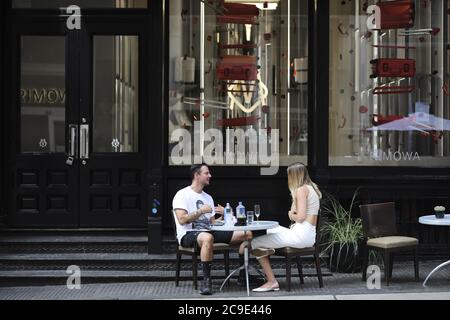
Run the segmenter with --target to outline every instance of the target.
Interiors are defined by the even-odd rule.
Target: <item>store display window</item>
[[[398,0],[384,1],[353,0],[349,1],[330,1],[330,47],[329,126],[330,130],[329,159],[330,166],[372,166],[449,167],[450,161],[449,52],[449,1]]]
[[[227,0],[206,1],[192,0],[170,0],[169,5],[169,90],[169,165],[185,165],[205,159],[211,165],[223,165],[262,166],[267,165],[267,158],[276,155],[280,165],[287,165],[295,161],[307,162],[308,136],[308,80],[309,76],[308,49],[308,0],[243,1]]]

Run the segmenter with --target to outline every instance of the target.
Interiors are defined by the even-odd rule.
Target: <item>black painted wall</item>
[[[4,38],[5,20],[4,9],[6,1],[2,1],[0,4],[0,146],[4,146],[5,141],[4,140],[4,104],[3,97],[5,96],[4,91],[4,55]],[[4,187],[2,183],[0,183],[0,226],[3,224],[5,212],[4,207]],[[4,161],[4,155],[3,148],[0,148],[0,181],[4,181],[4,170],[5,166]]]

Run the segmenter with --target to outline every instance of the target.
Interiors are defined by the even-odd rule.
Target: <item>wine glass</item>
[[[254,215],[256,216],[257,220],[258,221],[259,221],[259,217],[261,212],[260,211],[260,205],[258,204],[254,206]]]

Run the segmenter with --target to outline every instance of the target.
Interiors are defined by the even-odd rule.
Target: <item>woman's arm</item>
[[[306,186],[302,186],[304,187],[299,188],[296,193],[296,212],[290,212],[289,215],[291,221],[296,221],[294,222],[300,223],[304,222],[307,218],[306,213],[307,197],[308,199],[309,192],[308,188]]]

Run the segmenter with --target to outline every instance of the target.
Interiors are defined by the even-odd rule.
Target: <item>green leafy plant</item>
[[[354,194],[350,205],[348,209],[343,206],[333,195],[327,195],[324,203],[322,207],[322,212],[325,216],[325,221],[322,225],[321,230],[323,241],[323,251],[329,254],[330,260],[330,268],[332,271],[345,272],[355,272],[360,266],[360,260],[358,255],[361,240],[363,239],[362,222],[360,218],[352,218],[352,211],[355,204],[358,190]]]

